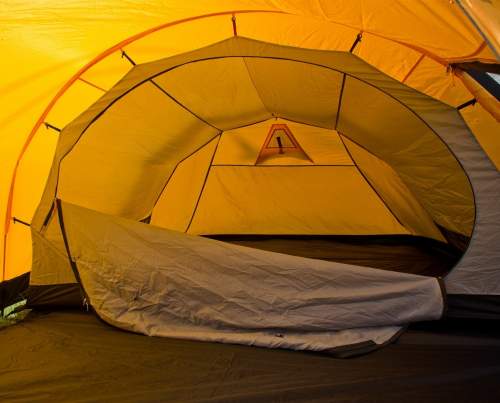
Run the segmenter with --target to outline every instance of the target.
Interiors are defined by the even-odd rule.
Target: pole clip
[[[361,32],[357,34],[356,38],[349,51],[351,54],[354,51],[359,42],[361,42],[362,38],[362,32]]]
[[[476,104],[477,103],[477,99],[475,98],[472,99],[456,107],[457,110],[460,110],[464,108],[472,105],[472,106]]]
[[[134,67],[136,64],[128,54],[122,49],[121,50],[121,57],[127,59]]]
[[[12,217],[14,223],[19,223],[24,225],[30,227],[30,224],[23,220],[19,219],[16,217]]]
[[[47,129],[51,129],[56,131],[60,133],[61,131],[61,129],[54,126],[46,122],[44,122],[44,124],[46,128]]]

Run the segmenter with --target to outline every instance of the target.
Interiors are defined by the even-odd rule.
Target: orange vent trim
[[[301,157],[308,160],[313,164],[313,161],[307,154],[300,145],[291,131],[287,124],[272,124],[270,128],[267,136],[260,151],[255,164],[260,164],[271,157],[280,155],[281,154],[290,154],[292,151],[294,157]]]

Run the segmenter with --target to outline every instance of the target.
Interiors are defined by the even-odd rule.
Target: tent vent
[[[260,164],[280,156],[286,156],[308,160],[313,164],[313,161],[302,148],[289,128],[287,124],[272,124],[255,164]]]

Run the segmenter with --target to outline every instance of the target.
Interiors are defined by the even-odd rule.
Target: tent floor
[[[440,242],[425,238],[412,236],[398,235],[352,236],[288,236],[246,235],[215,235],[210,238],[253,248],[311,258],[409,273],[431,276],[441,276],[447,273],[460,258],[462,253],[456,249]]]
[[[500,395],[500,328],[492,328],[492,322],[482,326],[460,323],[455,326],[441,322],[421,324],[408,330],[397,342],[368,355],[347,359],[337,359],[318,354],[141,336],[116,329],[102,322],[94,314],[75,311],[55,311],[43,313],[32,312],[24,321],[0,330],[0,401],[7,402],[184,402],[195,401],[214,402],[299,401],[314,402],[318,401],[437,402],[498,402]]]

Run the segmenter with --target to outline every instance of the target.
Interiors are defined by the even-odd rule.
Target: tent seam
[[[270,111],[268,107],[264,101],[259,90],[258,89],[253,77],[249,70],[245,56],[242,56],[242,59],[247,72],[249,78],[254,88],[256,93],[264,108],[271,117],[276,117],[274,113]]]
[[[204,123],[213,128],[219,132],[223,131],[219,128],[215,126],[199,115],[187,107],[168,92],[161,86],[157,83],[155,82],[153,78],[152,77],[149,81],[159,90],[163,93],[173,101],[189,113]]]
[[[338,100],[338,104],[336,116],[334,130],[337,130],[339,119],[340,121],[340,115],[342,103],[343,94],[345,86],[346,78],[346,74],[344,71],[342,79],[341,88]]]
[[[347,153],[350,157],[354,164],[357,170],[364,180],[372,190],[385,207],[386,209],[401,226],[406,230],[412,233],[412,231],[405,226],[399,218],[390,207],[386,201],[384,200],[375,187],[368,179],[364,173],[359,167],[356,161],[349,150],[344,141],[340,132],[339,137]]]
[[[185,231],[183,232],[187,233],[192,223],[194,218],[197,211],[198,206],[202,196],[209,176],[212,166],[213,161],[217,152],[219,144],[223,134],[223,132],[222,132],[218,135],[219,137],[217,143],[208,167],[207,172],[205,176],[204,181],[197,199],[194,209],[187,227]]]
[[[177,162],[175,166],[164,185],[159,193],[157,198],[152,207],[149,214],[145,218],[152,216],[154,210],[160,199],[167,187],[170,181],[174,175],[179,165],[191,157],[196,154],[207,146],[223,132],[221,130],[218,134],[212,137],[206,142],[199,147],[194,151],[179,161]]]
[[[215,139],[225,131],[220,130],[219,133],[211,138],[206,142],[199,147],[194,151],[176,163],[176,164],[172,172],[169,176],[166,182],[158,196],[152,208],[150,214],[146,218],[151,215],[152,215],[153,211],[162,195],[166,188],[170,180],[173,176],[178,166],[185,161],[191,157],[206,146],[208,145]],[[235,130],[241,128],[268,121],[273,118],[267,118],[258,122],[254,122],[246,125],[244,125],[230,130]],[[213,166],[219,166],[217,165],[212,165]]]

